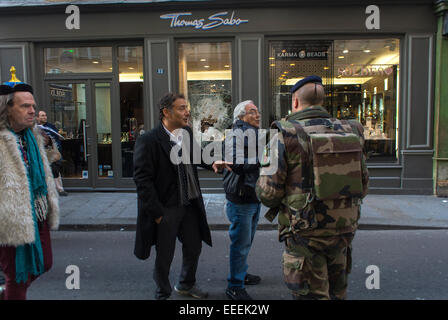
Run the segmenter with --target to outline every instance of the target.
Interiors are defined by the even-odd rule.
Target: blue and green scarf
[[[40,154],[38,145],[31,129],[25,129],[24,136],[23,135],[27,147],[26,153],[28,161],[28,165],[27,176],[29,184],[29,189],[31,201],[31,205],[35,236],[35,241],[32,243],[19,246],[16,249],[16,255],[15,259],[16,265],[16,283],[26,283],[30,274],[37,276],[44,272],[44,265],[43,252],[38,227],[35,202],[35,199],[46,198],[47,194],[47,187],[45,177],[45,173],[42,160]],[[22,158],[25,162],[23,151],[23,148],[19,147],[22,152]],[[20,143],[17,137],[17,143],[20,144]]]

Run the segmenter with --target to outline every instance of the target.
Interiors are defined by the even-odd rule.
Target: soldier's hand
[[[160,224],[161,220],[162,220],[163,216],[158,217],[160,218],[155,219],[155,222],[158,224]]]

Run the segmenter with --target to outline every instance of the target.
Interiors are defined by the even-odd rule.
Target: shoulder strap
[[[284,134],[286,130],[282,128],[285,126],[294,130],[289,130],[289,132],[294,131],[294,138],[297,139],[297,143],[301,146],[304,152],[305,159],[301,159],[302,175],[302,182],[301,180],[302,189],[306,192],[312,192],[314,185],[313,161],[312,157],[310,137],[303,128],[306,126],[305,121],[291,120],[286,121],[278,121],[279,129]],[[285,146],[286,149],[286,143]]]

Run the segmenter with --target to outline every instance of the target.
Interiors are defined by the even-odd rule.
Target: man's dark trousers
[[[169,274],[170,268],[174,255],[176,243],[176,237],[181,241],[182,245],[183,260],[179,283],[182,289],[189,289],[196,283],[196,273],[198,262],[202,247],[202,238],[201,240],[198,218],[198,210],[194,205],[167,208],[163,216],[161,223],[157,225],[156,259],[154,273],[153,277],[157,286],[156,296],[170,296],[172,289],[169,279]]]

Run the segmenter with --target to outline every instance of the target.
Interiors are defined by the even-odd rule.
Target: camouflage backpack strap
[[[305,192],[309,193],[313,193],[314,180],[313,165],[313,159],[311,149],[311,144],[310,137],[307,133],[303,127],[307,125],[305,121],[301,121],[293,120],[292,123],[296,131],[297,142],[300,144],[304,151],[302,156],[304,157],[301,162],[303,179],[302,184],[302,188]]]
[[[313,184],[314,180],[310,138],[304,129],[305,121],[289,120],[276,121],[276,127],[281,131],[284,136],[285,148],[286,153],[291,157],[290,161],[294,163],[299,160],[301,171],[301,181],[292,181],[292,183],[301,190],[300,194],[289,195],[284,200],[283,205],[290,218],[289,230],[294,233],[304,230],[309,230],[315,228],[317,224],[313,205],[314,197],[314,193]]]
[[[306,132],[303,127],[305,126],[305,121],[291,120],[286,120],[282,119],[274,122],[271,128],[275,128],[282,132],[283,137],[285,142],[285,149],[287,148],[287,139],[295,139],[300,148],[300,152],[302,171],[302,181],[300,181],[301,188],[306,192],[312,192],[314,178],[313,177],[313,172],[312,155],[309,135]]]

